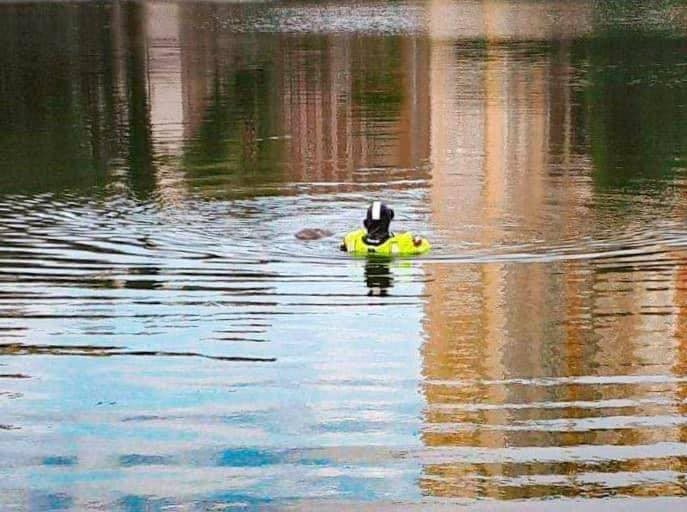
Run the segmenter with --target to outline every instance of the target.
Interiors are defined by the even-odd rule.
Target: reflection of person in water
[[[393,287],[393,275],[390,269],[390,262],[382,260],[371,260],[366,261],[365,270],[365,279],[368,289],[368,296],[372,296],[376,294],[380,296],[388,296],[388,290]]]

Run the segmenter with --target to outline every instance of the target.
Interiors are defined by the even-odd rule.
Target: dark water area
[[[0,510],[430,510],[625,510],[687,510],[687,126],[687,8],[682,1],[435,1],[420,2],[180,2],[2,3],[0,11]],[[385,261],[350,258],[336,247],[344,233],[358,227],[372,199],[384,199],[397,210],[393,228],[424,234],[435,248],[422,258]],[[334,236],[302,241],[294,235],[304,228],[328,230]]]

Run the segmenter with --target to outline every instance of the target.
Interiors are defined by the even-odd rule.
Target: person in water
[[[374,201],[369,207],[363,223],[364,228],[348,233],[340,246],[341,250],[351,253],[362,254],[397,255],[415,255],[424,253],[430,250],[431,246],[427,240],[408,232],[397,235],[389,231],[390,224],[394,217],[394,210],[380,201]]]

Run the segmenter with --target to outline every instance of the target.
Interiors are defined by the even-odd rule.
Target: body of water
[[[475,510],[682,510],[687,492],[687,9],[681,1],[427,1],[417,2],[180,2],[2,3],[0,15],[0,509],[17,510],[452,509],[459,504]],[[371,199],[384,199],[397,211],[392,228],[427,235],[435,249],[423,258],[388,261],[355,259],[337,251],[340,237],[360,224]],[[327,228],[334,236],[305,242],[294,236],[301,228]]]

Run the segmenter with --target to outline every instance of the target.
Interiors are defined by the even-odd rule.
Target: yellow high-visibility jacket
[[[414,236],[411,232],[407,232],[392,236],[380,245],[372,245],[364,243],[364,238],[366,234],[366,229],[360,229],[349,233],[345,236],[342,246],[347,252],[362,255],[372,254],[384,256],[406,256],[424,254],[430,250],[431,246],[427,240],[418,236]]]

